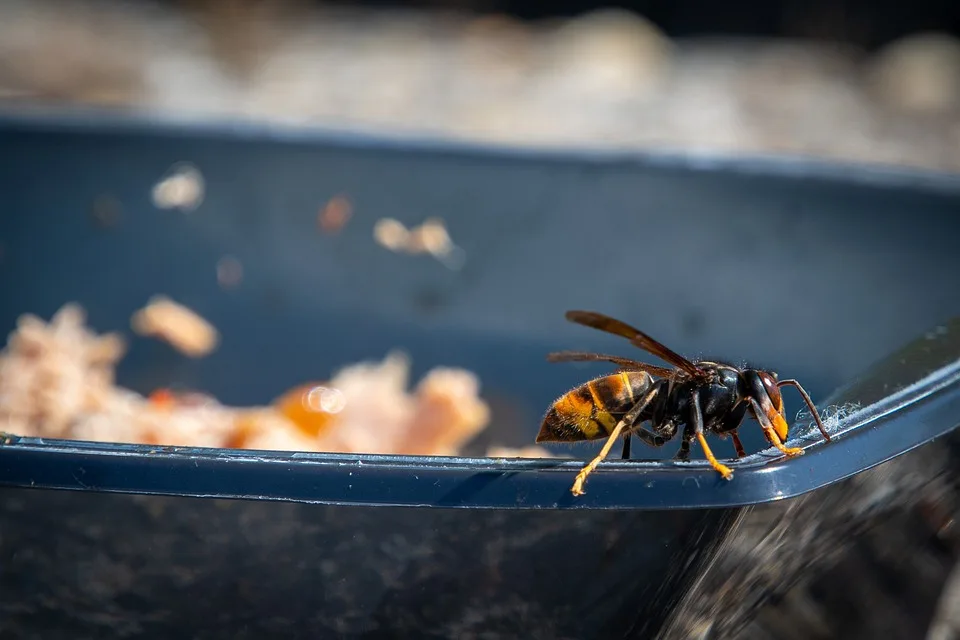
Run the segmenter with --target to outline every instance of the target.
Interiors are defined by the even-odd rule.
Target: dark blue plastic
[[[543,357],[557,348],[631,352],[628,345],[562,320],[568,308],[597,309],[639,326],[682,353],[749,361],[801,380],[821,407],[858,401],[862,409],[837,426],[833,443],[822,443],[809,424],[796,426],[807,455],[786,461],[764,449],[758,428],[741,430],[752,457],[737,463],[733,482],[723,482],[701,462],[670,463],[675,447],[633,450],[654,462],[609,462],[591,477],[581,499],[568,492],[580,461],[432,458],[168,449],[11,438],[0,450],[0,617],[4,638],[500,637],[561,638],[654,637],[750,504],[782,500],[846,478],[949,432],[960,420],[958,327],[960,278],[960,182],[952,177],[787,160],[501,150],[238,127],[174,126],[125,119],[49,117],[0,120],[0,176],[5,208],[0,220],[0,330],[9,331],[24,311],[48,317],[67,300],[82,303],[97,331],[127,330],[130,314],[155,293],[165,293],[201,312],[223,332],[222,348],[206,360],[187,360],[161,343],[135,339],[119,371],[119,383],[142,392],[176,384],[206,391],[231,404],[255,404],[351,362],[404,348],[418,375],[434,365],[464,366],[478,373],[494,414],[491,427],[466,453],[475,456],[488,444],[529,445],[550,400],[603,367],[550,364]],[[372,242],[372,224],[386,215],[412,225],[440,216],[467,257],[463,270],[451,271],[432,259],[391,254]],[[184,160],[199,167],[207,187],[203,205],[190,215],[154,209],[149,190],[171,165]],[[315,232],[317,209],[338,193],[349,195],[355,216],[338,236]],[[215,265],[226,254],[245,266],[242,287],[224,292],[216,284]],[[121,202],[119,225],[104,229],[91,222],[90,207],[103,194]],[[788,412],[803,407],[797,394],[787,392]],[[718,442],[714,451],[729,457],[730,443]],[[562,449],[587,458],[595,448]]]

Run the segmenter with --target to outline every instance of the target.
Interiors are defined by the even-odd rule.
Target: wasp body
[[[599,455],[579,473],[572,489],[575,495],[582,495],[584,480],[607,455],[617,439],[623,435],[623,458],[629,458],[631,437],[635,435],[648,445],[660,448],[682,431],[682,439],[676,459],[689,460],[692,441],[697,440],[711,466],[725,479],[731,480],[734,472],[715,458],[704,436],[709,433],[732,438],[738,457],[746,456],[736,431],[748,414],[759,422],[768,441],[787,456],[802,455],[803,449],[785,447],[788,430],[780,387],[789,385],[797,388],[803,396],[825,438],[830,439],[810,398],[796,380],[778,380],[776,373],[752,368],[740,368],[724,363],[705,361],[691,362],[638,330],[610,317],[588,311],[570,311],[565,315],[571,321],[627,338],[634,344],[673,365],[667,368],[610,355],[579,352],[561,352],[548,355],[550,361],[608,361],[620,366],[617,372],[588,381],[557,399],[546,413],[536,442],[569,442],[608,439]],[[647,421],[651,428],[642,426]]]

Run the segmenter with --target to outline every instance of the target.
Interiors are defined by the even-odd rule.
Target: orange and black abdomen
[[[624,371],[594,379],[572,390],[554,402],[546,414],[536,441],[541,442],[568,442],[600,439],[609,436],[619,421],[650,388],[654,381],[649,374],[639,371]]]

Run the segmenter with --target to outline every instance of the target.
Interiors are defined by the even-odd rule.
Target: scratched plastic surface
[[[726,534],[741,507],[815,490],[916,447],[954,428],[960,415],[958,387],[960,253],[954,249],[960,226],[960,183],[954,178],[793,161],[515,151],[208,126],[182,128],[81,115],[66,120],[9,118],[0,122],[0,180],[6,209],[0,220],[0,330],[9,331],[24,311],[48,317],[67,300],[81,302],[97,330],[127,329],[130,312],[158,291],[170,294],[212,320],[225,336],[222,348],[207,360],[186,361],[161,344],[137,340],[119,370],[119,383],[145,393],[175,381],[237,404],[263,403],[307,378],[400,347],[412,355],[415,377],[437,363],[475,370],[495,410],[489,438],[510,446],[532,442],[544,408],[557,394],[603,368],[546,363],[543,356],[555,349],[630,350],[615,340],[562,321],[567,308],[593,308],[636,324],[682,353],[749,361],[801,380],[821,407],[857,401],[862,408],[833,427],[835,441],[824,445],[799,424],[795,441],[807,455],[785,461],[765,450],[735,464],[735,481],[723,483],[701,462],[673,464],[674,448],[633,450],[653,461],[612,462],[591,477],[584,497],[568,493],[578,462],[190,450],[14,439],[0,448],[1,612],[9,637],[224,637],[459,637],[483,633],[540,638],[651,637]],[[440,216],[467,257],[462,270],[385,251],[371,241],[373,221],[389,215],[410,226]],[[185,160],[202,170],[207,192],[201,208],[188,215],[153,209],[149,189],[172,165]],[[338,236],[312,235],[319,206],[341,192],[355,204],[354,218]],[[225,293],[207,273],[225,253],[244,264],[244,286]],[[106,231],[90,223],[89,206],[103,193],[122,202],[122,224]],[[748,450],[763,449],[748,423],[742,431]],[[800,410],[799,396],[787,394],[788,409]]]

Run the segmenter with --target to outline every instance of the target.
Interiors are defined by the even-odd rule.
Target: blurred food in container
[[[202,392],[159,389],[146,397],[114,385],[114,368],[124,353],[125,341],[119,334],[98,335],[85,326],[85,314],[78,304],[64,305],[48,323],[33,315],[23,315],[0,357],[0,430],[17,435],[159,445],[309,451],[430,455],[456,455],[462,446],[487,426],[490,410],[480,394],[480,381],[471,371],[448,367],[434,367],[409,391],[409,360],[400,352],[389,353],[381,362],[363,362],[344,367],[327,380],[306,383],[288,391],[267,407],[227,407]],[[147,333],[163,335],[192,356],[199,357],[214,343],[215,329],[187,309],[163,297],[151,300],[149,323],[140,311],[135,314],[135,326],[150,324]]]

